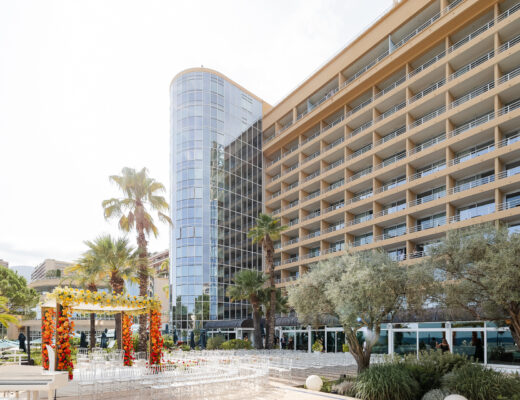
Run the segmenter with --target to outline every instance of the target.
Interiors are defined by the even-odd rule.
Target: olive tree
[[[319,263],[300,279],[298,284],[288,289],[290,305],[297,311],[300,320],[305,323],[316,325],[321,315],[335,315],[343,327],[350,352],[356,360],[359,372],[369,367],[372,348],[379,339],[382,322],[391,321],[396,312],[422,306],[426,301],[424,288],[431,283],[432,279],[423,269],[416,265],[411,267],[403,266],[393,260],[384,251],[371,251],[360,253],[349,253]],[[364,344],[359,341],[357,335],[363,327],[366,331]]]
[[[520,234],[510,234],[506,226],[490,224],[486,224],[448,232],[444,240],[430,250],[429,258],[424,262],[433,269],[440,288],[438,299],[439,303],[452,310],[464,310],[472,315],[475,319],[504,320],[508,323],[512,337],[518,347],[520,347]]]

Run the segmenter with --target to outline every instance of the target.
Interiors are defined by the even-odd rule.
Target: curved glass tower
[[[199,68],[183,71],[174,78],[170,87],[171,143],[170,153],[171,187],[171,216],[173,223],[170,247],[172,322],[177,329],[203,328],[205,322],[210,320],[245,319],[250,313],[247,304],[236,302],[231,303],[226,296],[227,285],[231,284],[234,274],[244,268],[261,270],[261,249],[246,237],[262,207],[261,134],[262,101],[216,71]]]

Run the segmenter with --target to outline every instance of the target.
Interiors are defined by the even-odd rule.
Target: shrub
[[[458,354],[454,354],[447,352],[444,353],[440,350],[435,350],[431,351],[421,351],[418,358],[414,355],[409,355],[396,361],[404,366],[404,367],[419,384],[420,388],[420,396],[434,389],[439,389],[441,386],[441,380],[444,375],[450,372],[454,369],[468,364],[470,361],[466,356]]]
[[[347,352],[349,352],[349,345],[345,343],[345,344],[342,345],[342,351],[346,353]]]
[[[420,389],[419,385],[409,372],[403,366],[396,363],[384,364],[374,365],[360,373],[354,386],[355,392],[357,397],[363,400],[414,400],[419,397]]]
[[[315,352],[322,352],[323,350],[323,344],[320,339],[316,340],[312,346],[312,351]]]
[[[447,391],[443,389],[434,389],[429,391],[420,399],[423,400],[443,400],[449,395],[450,395],[449,391]]]
[[[443,387],[455,393],[465,396],[469,400],[483,400],[496,399],[501,396],[510,399],[514,396],[520,393],[520,377],[508,375],[484,367],[478,364],[467,364],[463,366],[455,369],[450,373],[443,377]]]
[[[174,342],[172,338],[170,337],[165,337],[164,340],[164,347],[171,350],[174,346]]]
[[[208,339],[207,344],[207,349],[210,350],[220,349],[222,345],[225,341],[225,339],[223,336],[219,335],[218,335]]]
[[[356,394],[354,384],[355,386],[355,378],[353,377],[347,377],[343,380],[338,382],[331,387],[331,392],[346,396],[354,397]]]
[[[186,345],[184,344],[180,346],[180,349],[183,351],[191,351],[191,349],[189,345]]]
[[[229,350],[248,349],[252,349],[252,345],[251,342],[239,339],[232,339],[223,343],[222,342],[221,348],[225,350]]]

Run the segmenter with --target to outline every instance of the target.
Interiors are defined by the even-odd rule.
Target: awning
[[[221,320],[209,321],[204,324],[204,329],[224,329],[247,328],[253,328],[253,323],[252,319],[237,319],[233,320]]]

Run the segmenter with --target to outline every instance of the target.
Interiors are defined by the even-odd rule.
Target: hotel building
[[[490,221],[503,221],[516,230],[520,222],[520,144],[520,3],[516,0],[404,0],[399,2],[280,102],[263,115],[264,195],[265,211],[277,217],[288,227],[276,247],[275,261],[278,286],[292,285],[314,263],[340,254],[348,245],[358,251],[380,248],[404,264],[416,261],[449,230]],[[486,361],[493,361],[492,349],[488,345],[500,335],[505,338],[509,333],[486,321],[466,324],[443,322],[429,324],[389,324],[382,336],[388,340],[382,351],[399,352],[416,351],[433,336],[446,336],[454,349],[464,341],[471,342],[475,332],[486,341]],[[296,335],[295,346],[307,347],[316,333],[295,326],[288,335]],[[322,331],[329,351],[339,350],[341,328]],[[509,361],[520,361],[518,348],[515,353]],[[432,328],[427,334],[419,329]]]

